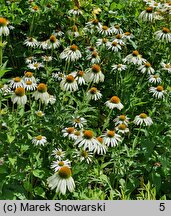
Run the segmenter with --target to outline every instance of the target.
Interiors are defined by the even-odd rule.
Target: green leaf
[[[7,135],[7,139],[10,144],[14,141],[15,137],[16,136],[12,136],[8,134]]]
[[[8,61],[7,61],[2,65],[0,67],[0,78],[7,72],[11,70],[9,69],[5,69]]]
[[[36,187],[34,190],[35,195],[37,195],[41,197],[46,198],[44,189],[40,187]]]
[[[44,171],[42,170],[37,169],[33,171],[33,175],[38,178],[40,178],[40,179],[44,177]]]

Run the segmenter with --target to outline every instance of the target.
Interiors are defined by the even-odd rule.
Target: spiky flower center
[[[76,118],[74,121],[77,123],[80,123],[81,121],[81,119],[80,118]]]
[[[65,162],[62,161],[58,162],[58,165],[62,167],[63,165],[64,167],[64,163]]]
[[[15,77],[14,80],[14,82],[20,82],[21,80],[21,78],[19,77]]]
[[[147,7],[146,10],[147,13],[152,13],[153,9],[153,7]]]
[[[25,77],[32,77],[33,75],[33,73],[31,72],[26,72],[25,75]]]
[[[15,89],[15,94],[20,97],[24,96],[25,94],[25,89],[23,87],[19,87]]]
[[[5,26],[7,26],[8,22],[7,19],[6,19],[2,17],[0,17],[0,27]]]
[[[120,103],[120,99],[116,96],[113,96],[110,100],[111,103],[115,103],[116,104]]]
[[[165,67],[166,68],[168,69],[171,68],[171,65],[170,64],[166,64]]]
[[[37,88],[38,92],[42,93],[47,92],[47,88],[46,84],[42,83],[40,83]]]
[[[61,156],[62,154],[62,152],[61,151],[57,151],[56,154],[57,156]]]
[[[74,135],[79,136],[80,136],[81,132],[80,134],[80,131],[76,131],[75,130]]]
[[[167,28],[165,26],[162,30],[162,32],[167,34],[168,33],[171,31]]]
[[[58,174],[59,176],[64,179],[68,179],[71,175],[71,169],[67,166],[63,166],[59,169]]]
[[[124,124],[120,124],[118,127],[118,129],[123,130],[124,130],[128,127]]]
[[[102,26],[102,29],[105,31],[109,29],[108,26]]]
[[[66,82],[70,83],[74,82],[75,78],[74,80],[74,76],[70,75],[67,75],[66,78]]]
[[[76,6],[75,5],[73,9],[77,11],[79,8]]]
[[[82,77],[84,76],[84,72],[82,71],[78,71],[77,74],[77,76]]]
[[[93,138],[93,134],[94,135],[92,131],[90,130],[86,130],[83,132],[84,136],[85,139],[89,139]]]
[[[78,50],[78,46],[77,46],[74,44],[70,46],[70,50],[74,51]]]
[[[41,117],[45,114],[41,111],[38,111],[36,112],[37,116]]]
[[[77,26],[75,24],[73,27],[72,25],[72,30],[73,32],[77,32],[78,30]]]
[[[116,37],[117,39],[121,39],[122,37],[122,35],[121,34],[117,34]]]
[[[140,53],[136,50],[135,50],[132,52],[133,56],[138,56],[139,54]]]
[[[108,39],[107,38],[103,38],[102,41],[105,45],[108,41]]]
[[[50,41],[51,43],[55,43],[57,40],[55,36],[53,35],[50,36]]]
[[[116,30],[117,29],[120,29],[120,25],[115,25]]]
[[[142,113],[138,116],[143,119],[147,118],[147,114],[143,113]]]
[[[115,136],[115,131],[110,131],[110,129],[107,133],[107,136],[111,138]]]
[[[97,52],[92,52],[92,57],[95,58],[99,55],[98,54]]]
[[[92,52],[96,49],[92,46],[88,48],[90,49],[89,50]]]
[[[117,46],[119,44],[115,41],[113,41],[112,44],[112,46]]]
[[[96,25],[99,23],[98,19],[93,19],[92,22],[95,26]]]
[[[33,42],[35,40],[31,37],[29,37],[28,40],[29,42]]]
[[[90,89],[90,93],[92,94],[96,94],[97,92],[97,88],[93,87]]]
[[[163,91],[163,87],[161,86],[157,86],[157,88],[156,88],[158,92],[159,92]]]
[[[95,74],[96,73],[100,72],[101,69],[99,65],[95,64],[92,66],[92,70]]]
[[[68,129],[66,130],[68,134],[72,134],[74,131],[75,130],[74,127],[68,127],[70,128],[66,128]]]
[[[88,152],[84,150],[81,151],[81,156],[85,158],[89,157],[88,156]]]
[[[42,140],[43,137],[40,135],[39,134],[36,138],[35,136],[36,140]]]
[[[102,144],[103,142],[103,138],[102,137],[98,137],[96,138],[99,142],[100,143]]]
[[[123,121],[126,120],[126,116],[124,115],[120,115],[119,118],[119,120]]]
[[[147,68],[152,66],[151,65],[149,62],[146,62],[145,64],[145,68],[146,66]]]
[[[26,81],[26,85],[32,85],[32,81]]]
[[[154,78],[156,79],[160,77],[157,75],[153,75],[153,79]]]
[[[34,7],[33,5],[33,10],[36,11],[40,8],[39,7],[35,5]]]
[[[125,31],[124,35],[128,36],[132,34],[130,32],[126,32]]]

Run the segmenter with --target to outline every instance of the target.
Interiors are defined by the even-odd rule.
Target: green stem
[[[111,109],[106,119],[105,120],[102,130],[102,133],[107,126],[108,126],[111,113],[112,113],[112,109]]]
[[[3,52],[2,45],[2,34],[0,37],[0,67],[2,64],[3,53],[2,50]]]
[[[135,149],[138,139],[141,129],[141,125],[138,131],[137,135],[134,140],[133,142],[132,149],[133,151]]]

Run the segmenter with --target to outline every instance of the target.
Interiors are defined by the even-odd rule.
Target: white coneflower
[[[162,81],[159,75],[157,74],[153,75],[150,75],[148,79],[149,82],[151,83],[158,84],[162,82]]]
[[[0,17],[0,36],[4,35],[7,36],[9,35],[9,28],[7,26],[9,22],[8,21],[6,18]]]
[[[120,44],[115,41],[111,42],[107,42],[106,44],[106,48],[107,46],[108,50],[112,50],[114,52],[119,52],[117,51],[121,50],[121,46],[119,45]]]
[[[24,88],[28,91],[34,91],[36,89],[37,85],[37,84],[31,81],[26,81],[23,85]]]
[[[36,83],[36,80],[32,72],[28,72],[28,71],[24,73],[23,81],[25,82],[30,81]]]
[[[138,67],[138,71],[139,69],[141,73],[145,73],[149,74],[149,75],[154,73],[154,70],[149,62],[145,62],[145,63]]]
[[[125,42],[123,41],[124,37],[122,34],[117,34],[116,37],[117,38],[113,40],[116,41],[119,45],[124,46],[125,46]]]
[[[99,154],[101,155],[106,154],[108,147],[104,142],[102,137],[98,136],[100,137],[96,137],[97,141],[98,139],[99,145],[95,145],[97,146],[94,148],[94,153]]]
[[[48,42],[48,40],[44,40],[46,41],[43,41],[39,43],[39,47],[45,50],[49,49]]]
[[[99,27],[102,26],[98,19],[94,19],[86,23],[84,30],[86,32],[90,32],[92,34],[97,30],[98,30]]]
[[[59,71],[55,73],[52,73],[52,78],[57,79],[59,81],[60,81],[66,76],[61,72]]]
[[[13,93],[13,92],[10,87],[9,85],[5,84],[0,84],[0,93],[5,96]]]
[[[131,63],[139,65],[141,65],[147,61],[146,59],[142,58],[142,54],[141,56],[137,50],[134,50],[131,54],[127,55],[123,60],[124,64],[125,62],[130,63]]]
[[[60,167],[66,166],[70,167],[70,163],[72,163],[68,160],[62,160],[64,161],[58,160],[60,161],[53,161],[52,165],[51,166],[52,170],[53,168],[55,172],[56,172],[62,168]]]
[[[120,124],[117,126],[115,128],[118,133],[120,133],[124,134],[129,132],[129,129],[126,124],[122,123],[123,124]]]
[[[39,98],[41,102],[47,104],[48,104],[49,100],[49,95],[47,91],[47,88],[46,84],[42,83],[40,83],[37,87],[37,89],[33,94],[32,96],[35,97],[35,100],[39,100]]]
[[[34,38],[33,37],[29,37],[24,41],[24,45],[29,46],[27,47],[37,48],[39,46],[39,42]]]
[[[85,72],[80,70],[76,72],[72,72],[71,75],[73,75],[79,86],[80,85],[84,85],[86,83],[85,80]]]
[[[82,10],[80,10],[77,6],[73,6],[75,7],[67,12],[71,15],[82,15],[83,14]]]
[[[79,47],[74,44],[72,45],[69,47],[68,47],[65,49],[63,51],[60,55],[60,58],[65,60],[68,61],[76,61],[82,57],[82,55],[78,48]]]
[[[52,61],[52,56],[48,56],[44,55],[46,56],[42,56],[43,61],[48,62]]]
[[[96,146],[100,144],[98,142],[94,135],[93,131],[89,130],[84,130],[83,133],[83,135],[79,137],[78,138],[75,142],[74,144],[79,146],[78,147],[85,149],[84,150],[88,149],[89,151],[93,151]]]
[[[29,64],[26,66],[30,69],[34,70],[38,70],[43,67],[45,66],[41,63],[37,62],[34,62]]]
[[[87,46],[85,50],[86,53],[88,54],[92,54],[93,52],[97,52],[97,51],[96,47],[92,46]]]
[[[91,53],[87,56],[87,60],[89,60],[92,64],[99,63],[100,62],[100,58],[97,52],[95,51]]]
[[[118,134],[115,134],[117,133],[113,130],[106,130],[108,131],[103,134],[105,135],[102,135],[104,143],[105,144],[108,146],[114,147],[118,145],[118,143],[122,141],[121,138],[122,137]]]
[[[102,95],[98,89],[94,87],[90,88],[92,89],[89,89],[87,93],[88,99],[97,101],[98,100],[102,97]]]
[[[64,128],[62,131],[64,137],[68,137],[69,139],[73,139],[74,141],[75,135],[74,136],[75,128],[73,127],[67,127],[69,128]]]
[[[49,94],[48,102],[46,102],[52,105],[55,104],[56,100],[56,97],[53,95],[51,95]]]
[[[147,7],[145,10],[140,13],[139,18],[144,21],[148,21],[153,22],[155,18],[155,14],[153,8],[154,7]]]
[[[22,78],[18,77],[13,78],[10,82],[10,87],[14,89],[19,87],[23,87],[23,83],[24,85]]]
[[[169,29],[165,27],[163,29],[156,32],[154,34],[156,38],[157,39],[163,42],[171,42],[171,34]]]
[[[32,6],[32,4],[30,8],[29,8],[31,12],[35,13],[38,12],[39,12],[39,7],[36,5]]]
[[[112,109],[116,108],[120,110],[123,109],[124,106],[123,105],[120,101],[120,100],[117,96],[113,96],[112,98],[111,96],[111,99],[105,102],[106,106],[110,108],[111,109]]]
[[[102,73],[100,65],[96,64],[95,63],[92,67],[86,70],[87,74],[86,73],[86,78],[87,82],[91,82],[95,83],[104,82],[104,74]]]
[[[82,130],[77,130],[75,129],[73,137],[72,137],[74,141],[81,137],[82,135],[83,137],[83,129],[82,131],[83,128],[80,129]]]
[[[76,128],[79,127],[77,128],[82,128],[87,124],[87,120],[83,117],[77,116],[76,117],[72,116],[73,119],[71,121],[72,125]]]
[[[131,32],[124,32],[123,37],[123,39],[125,39],[129,40],[135,37],[134,36]]]
[[[19,87],[17,88],[16,88],[11,98],[11,99],[14,104],[17,103],[18,105],[22,105],[22,106],[26,104],[27,100],[27,96],[25,94],[25,89],[23,87]]]
[[[67,34],[70,36],[72,36],[76,38],[80,36],[80,34],[76,25],[75,25],[71,27],[73,28],[72,29],[67,31]]]
[[[171,64],[169,63],[167,63],[161,62],[162,70],[167,71],[169,73],[171,73]]]
[[[47,41],[47,48],[50,49],[55,49],[59,47],[60,46],[60,42],[56,37],[55,35],[51,35],[49,39]]]
[[[113,71],[117,70],[118,71],[123,71],[127,69],[127,65],[121,64],[115,64],[111,66]]]
[[[26,64],[29,64],[33,62],[36,62],[37,60],[35,56],[30,56],[26,58]]]
[[[165,97],[163,96],[167,93],[166,92],[163,87],[164,86],[159,86],[155,87],[150,87],[149,92],[154,94],[152,96],[156,98],[161,99]]]
[[[67,166],[63,166],[59,171],[48,178],[47,181],[48,185],[52,190],[56,188],[56,193],[62,193],[63,195],[67,193],[66,192],[67,188],[70,192],[73,192],[75,187],[75,184],[73,179],[71,175],[71,169]]]
[[[130,117],[129,119],[126,115],[120,115],[116,117],[113,121],[115,122],[115,126],[121,124],[123,124],[128,125],[129,121]]]
[[[56,159],[61,160],[65,157],[65,151],[63,151],[63,150],[59,148],[56,148],[53,150],[51,155],[55,157]]]
[[[46,115],[45,114],[43,111],[39,110],[37,111],[35,111],[35,113],[38,117],[42,117]]]
[[[101,39],[97,39],[96,45],[99,47],[99,46],[103,46],[101,47],[105,48],[108,41],[108,39],[107,38],[103,38]]]
[[[119,27],[121,26],[117,24],[118,25],[115,25],[111,27],[111,31],[117,35],[118,34],[123,34],[123,30]]]
[[[75,155],[74,154],[73,158],[79,158],[80,162],[85,161],[86,161],[87,164],[91,163],[93,158],[93,153],[85,150],[83,149],[79,150],[81,151],[76,150]]]
[[[76,79],[71,74],[66,76],[65,76],[60,83],[60,86],[63,91],[72,91],[70,92],[74,91],[77,91],[78,89],[78,85]]]
[[[32,143],[36,145],[37,146],[41,145],[44,146],[47,142],[47,138],[44,136],[39,135],[37,136],[32,139]]]
[[[153,122],[151,118],[146,115],[148,114],[142,113],[141,114],[136,116],[133,122],[137,125],[139,125],[146,124],[144,125],[149,126],[153,124]]]
[[[110,36],[108,35],[112,34],[112,31],[108,26],[104,25],[103,26],[99,26],[98,28],[98,32],[103,35],[106,36]]]

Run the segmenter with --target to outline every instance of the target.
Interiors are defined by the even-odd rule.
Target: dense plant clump
[[[76,1],[68,0],[64,1],[56,0],[10,0],[0,2],[1,13],[0,18],[0,199],[102,199],[111,200],[130,199],[134,200],[153,199],[171,199],[171,61],[171,42],[170,21],[171,5],[169,1],[137,0],[120,0]]]

